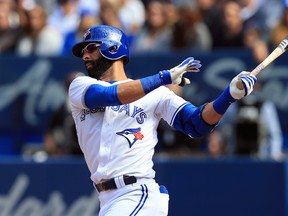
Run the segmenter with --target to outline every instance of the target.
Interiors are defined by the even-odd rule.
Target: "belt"
[[[99,192],[111,190],[117,189],[118,188],[114,178],[110,179],[109,179],[97,184],[94,184],[96,188],[98,191]],[[125,185],[129,185],[137,182],[137,178],[134,176],[123,176],[123,181]]]

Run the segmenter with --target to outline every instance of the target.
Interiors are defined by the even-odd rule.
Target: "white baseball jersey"
[[[128,104],[115,106],[99,107],[91,110],[86,107],[84,101],[85,90],[92,84],[99,84],[105,86],[114,85],[120,82],[111,84],[107,82],[97,80],[87,76],[79,76],[71,83],[69,91],[72,113],[76,126],[80,146],[82,150],[88,167],[91,173],[91,180],[98,184],[102,179],[108,179],[123,175],[132,175],[136,177],[155,178],[155,173],[153,167],[152,157],[154,153],[154,148],[158,141],[156,128],[157,129],[161,117],[171,125],[172,125],[177,112],[188,102],[176,95],[166,87],[160,87],[135,102]]]

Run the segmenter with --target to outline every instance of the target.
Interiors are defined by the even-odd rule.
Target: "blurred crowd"
[[[255,64],[260,63],[268,54],[270,49],[278,45],[288,34],[288,0],[158,0],[29,0],[0,0],[0,54],[6,55],[33,56],[72,56],[71,49],[73,45],[82,39],[84,30],[94,25],[101,24],[111,25],[119,28],[125,32],[129,39],[131,55],[141,54],[145,52],[164,53],[176,53],[194,51],[209,51],[217,49],[249,49],[253,54]],[[74,130],[72,120],[63,116],[57,117],[57,111],[52,117],[45,135],[45,150],[51,155],[74,154],[81,154],[81,150],[77,146],[77,137],[73,137],[73,146],[67,150],[67,142],[64,123]],[[211,156],[216,157],[227,154],[227,148],[223,136],[215,131],[207,140],[208,145],[207,150]],[[190,144],[188,138],[176,133],[171,140],[171,129],[164,125],[159,130],[163,137],[163,142],[168,144],[166,148],[169,153],[169,141],[175,139]],[[65,103],[58,113],[67,113],[68,118],[71,116]],[[274,158],[279,158],[281,154],[281,143],[277,154]],[[256,149],[250,149],[246,154],[255,153]],[[172,90],[181,95],[181,90],[177,88]],[[198,146],[199,141],[194,141],[194,145]],[[275,114],[276,124],[278,124],[277,114]],[[66,84],[71,77],[67,77]],[[183,152],[188,152],[185,147]]]
[[[153,52],[167,52],[206,51],[219,48],[244,48],[251,49],[257,63],[266,56],[268,47],[276,46],[288,33],[288,5],[287,0],[168,0],[53,0],[49,1],[41,0],[0,0],[0,54],[17,54],[23,56],[33,55],[52,56],[71,55],[71,48],[75,42],[81,40],[83,31],[89,27],[98,24],[112,25],[121,29],[128,35],[132,54],[142,53],[146,51]]]

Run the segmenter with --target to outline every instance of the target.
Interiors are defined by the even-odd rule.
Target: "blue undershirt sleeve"
[[[120,105],[122,104],[118,97],[117,92],[117,87],[118,85],[107,86],[103,86],[98,84],[94,84],[90,86],[89,86],[85,94],[84,98],[84,102],[87,107],[91,109],[99,107],[109,106],[113,106]]]
[[[173,124],[173,127],[182,132],[194,138],[200,138],[206,135],[212,131],[216,125],[210,125],[203,120],[202,116],[202,112],[206,104],[204,104],[199,107],[195,107],[195,106],[191,104],[188,104],[182,108],[177,114]]]

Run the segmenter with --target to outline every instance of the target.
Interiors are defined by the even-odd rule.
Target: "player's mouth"
[[[90,62],[89,61],[85,62],[85,65],[86,69],[92,69],[90,68],[94,65]]]

